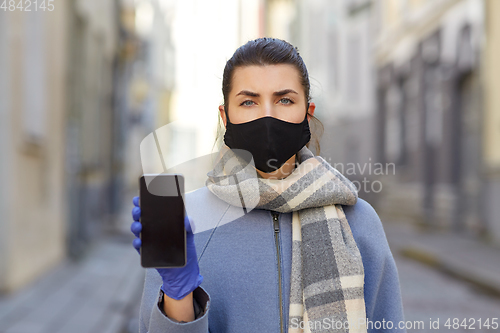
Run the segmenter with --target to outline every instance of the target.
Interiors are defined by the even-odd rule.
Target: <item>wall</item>
[[[485,4],[486,21],[485,28],[486,35],[483,61],[483,68],[485,79],[485,103],[484,101],[485,111],[483,123],[484,125],[483,145],[485,180],[485,215],[491,234],[491,238],[496,242],[500,244],[500,205],[497,204],[500,200],[500,97],[498,93],[500,87],[500,65],[498,61],[500,57],[500,22],[498,18],[500,17],[500,2],[493,0],[487,0]]]
[[[64,65],[66,61],[66,36],[63,28],[66,12],[65,2],[57,3],[54,11],[23,12],[17,11],[8,13],[8,19],[2,23],[7,25],[1,42],[3,47],[7,46],[7,50],[2,50],[4,61],[0,62],[3,73],[8,68],[3,84],[9,87],[7,103],[3,103],[2,124],[6,129],[1,131],[4,137],[2,151],[5,155],[2,159],[2,202],[7,208],[3,217],[1,258],[2,277],[0,281],[0,291],[12,291],[18,289],[58,263],[65,256],[65,218],[63,174],[64,162],[64,107],[65,103],[64,90],[66,73]]]

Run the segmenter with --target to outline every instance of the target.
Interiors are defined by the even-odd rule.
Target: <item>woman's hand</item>
[[[199,269],[194,241],[194,236],[191,229],[190,220],[187,215],[184,221],[186,232],[186,236],[187,262],[185,266],[180,268],[161,268],[157,269],[163,281],[162,290],[169,297],[178,300],[183,298],[199,286],[202,282],[203,278],[199,273]],[[134,247],[140,254],[140,248],[142,244],[139,236],[142,229],[142,225],[139,221],[141,213],[139,205],[139,197],[134,197],[133,200],[134,207],[132,211],[132,216],[134,221],[131,225],[131,230],[136,237],[133,242]]]

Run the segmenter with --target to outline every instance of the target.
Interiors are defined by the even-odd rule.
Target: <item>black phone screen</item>
[[[146,268],[159,268],[182,267],[186,265],[186,233],[184,225],[185,210],[183,196],[184,198],[184,179],[182,175],[158,174],[160,175],[143,175],[140,179],[140,200],[141,216],[140,221],[142,224],[141,239],[142,243],[140,252],[141,256],[141,265]]]

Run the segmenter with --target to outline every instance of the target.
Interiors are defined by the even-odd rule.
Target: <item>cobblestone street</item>
[[[138,331],[139,304],[143,286],[144,270],[140,265],[139,256],[131,245],[131,237],[115,236],[106,239],[95,245],[84,259],[77,263],[66,261],[54,268],[39,281],[10,296],[0,298],[0,333],[88,333],[92,332],[107,333],[129,333]]]
[[[471,332],[498,332],[498,329],[479,329],[479,318],[484,322],[488,318],[496,318],[500,318],[500,299],[489,296],[479,289],[469,283],[461,281],[412,260],[399,256],[395,256],[400,278],[406,321],[423,321],[425,329],[409,329],[408,332]],[[467,319],[467,324],[471,325],[475,319],[475,324],[468,329],[462,327],[458,329],[449,329],[444,325],[450,317],[453,324],[453,318],[458,318],[461,324],[463,319]],[[439,329],[431,329],[429,322],[439,320]]]
[[[413,328],[407,332],[499,332],[500,326],[494,330],[494,326],[479,328],[479,319],[483,324],[488,318],[491,325],[493,318],[497,318],[495,322],[500,322],[500,298],[493,296],[491,292],[476,285],[462,280],[443,272],[436,267],[430,267],[413,259],[408,258],[400,254],[402,249],[401,238],[396,226],[386,222],[385,227],[388,240],[395,258],[399,273],[406,321],[410,321]],[[462,324],[465,318],[467,327],[462,326],[453,329],[453,318],[458,318],[458,323]],[[417,327],[417,321],[421,321],[420,328]],[[448,319],[451,327],[445,325]],[[435,324],[431,329],[430,320]],[[457,250],[456,257],[461,257]],[[476,259],[481,263],[481,258]],[[439,320],[439,324],[435,321]]]

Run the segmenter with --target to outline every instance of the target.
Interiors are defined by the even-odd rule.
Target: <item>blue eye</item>
[[[245,100],[247,101],[244,101],[239,105],[242,106],[240,105],[249,106],[252,105],[247,103],[247,102],[254,103],[254,102],[250,100]]]
[[[293,104],[293,101],[291,99],[287,98],[284,98],[280,99],[280,101],[281,103],[286,105],[287,104]]]

